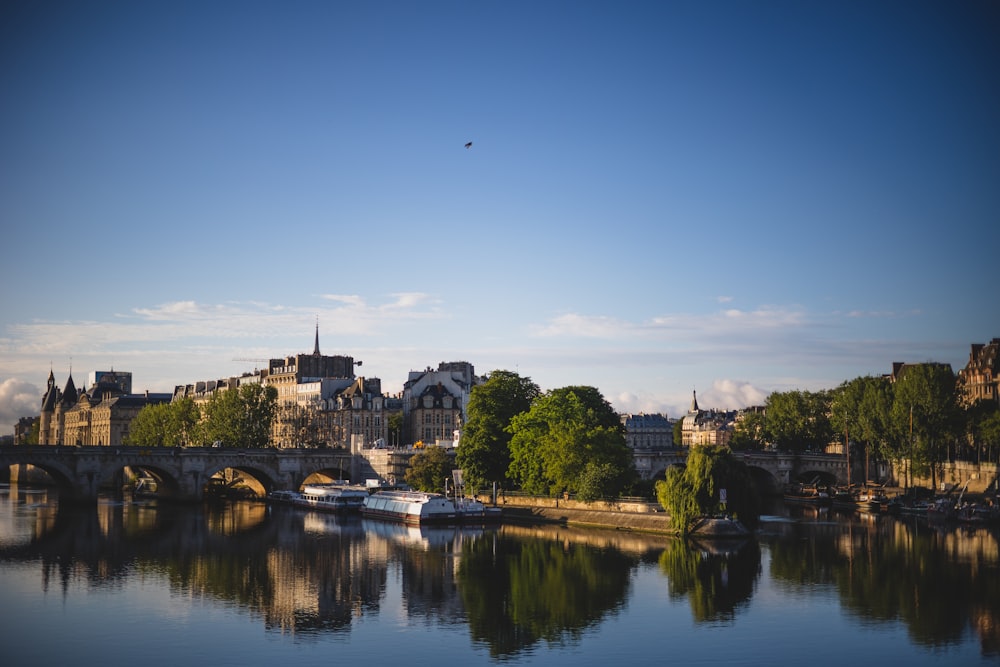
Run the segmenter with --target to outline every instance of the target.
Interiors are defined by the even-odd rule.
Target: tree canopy
[[[555,495],[563,492],[578,493],[582,500],[591,500],[604,496],[617,495],[633,480],[634,472],[631,454],[626,444],[623,427],[619,416],[596,388],[585,386],[572,386],[550,391],[538,397],[528,411],[517,415],[511,420],[510,465],[508,472],[511,478],[530,494]]]
[[[442,492],[445,487],[445,480],[451,478],[455,464],[451,457],[443,447],[431,446],[414,455],[411,459],[404,478],[407,484],[416,489],[427,492]]]
[[[495,482],[503,484],[507,478],[507,472],[510,465],[510,442],[512,435],[508,429],[514,417],[530,409],[532,403],[540,394],[539,387],[528,378],[509,371],[495,370],[482,385],[473,386],[466,412],[466,421],[457,451],[457,463],[463,470],[467,482],[473,489]]]
[[[955,384],[956,378],[949,365],[933,363],[905,365],[898,373],[894,388],[894,399],[891,411],[891,417],[897,434],[895,454],[897,458],[908,458],[913,472],[919,474],[931,473],[933,484],[936,470],[935,464],[943,460],[943,453],[949,442],[953,440],[961,429],[961,415],[958,407]]]
[[[200,410],[191,398],[184,398],[173,402],[148,405],[143,407],[129,425],[129,433],[125,440],[126,444],[145,447],[174,446],[185,446],[196,440],[198,424],[200,419]]]
[[[277,391],[275,387],[256,384],[245,384],[236,389],[231,389],[215,393],[205,406],[205,420],[202,425],[202,442],[218,442],[225,447],[263,448],[269,445],[272,427],[277,409]]]
[[[775,392],[768,396],[766,403],[766,420],[765,433],[767,440],[782,450],[800,452],[812,449],[822,450],[832,439],[833,433],[829,419],[830,391],[812,392],[795,390],[784,392]]]
[[[658,501],[669,512],[672,524],[680,532],[685,534],[693,521],[703,515],[727,511],[745,523],[754,524],[759,516],[760,499],[746,464],[734,456],[728,447],[713,445],[691,447],[684,468],[674,467],[668,468],[666,480],[657,481],[656,488]],[[720,492],[724,488],[726,492],[724,503]]]

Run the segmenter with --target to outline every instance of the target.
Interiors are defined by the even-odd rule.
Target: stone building
[[[972,343],[968,364],[958,372],[957,381],[960,399],[963,405],[970,406],[979,401],[989,401],[1000,405],[1000,391],[998,391],[998,380],[1000,380],[1000,338],[994,338],[987,344]]]
[[[128,436],[130,423],[142,408],[148,405],[170,402],[171,394],[150,393],[138,394],[125,393],[123,387],[131,388],[131,374],[128,374],[127,383],[113,371],[102,372],[98,382],[85,391],[77,391],[71,373],[62,391],[56,385],[54,375],[51,370],[42,402],[39,430],[39,444],[98,446],[115,446],[124,444]]]
[[[691,407],[682,420],[682,445],[687,447],[703,445],[729,445],[733,429],[733,414],[712,410],[706,411],[699,408],[695,391],[693,397]]]
[[[621,420],[626,432],[626,443],[631,450],[638,450],[673,449],[673,423],[663,414],[641,414],[622,414]]]
[[[348,356],[328,356],[320,353],[317,325],[313,353],[291,355],[270,360],[266,369],[231,378],[200,382],[175,388],[174,400],[190,396],[199,405],[209,401],[214,393],[252,383],[275,387],[277,394],[277,409],[271,435],[271,445],[278,447],[371,447],[378,441],[385,442],[388,431],[388,418],[379,378],[354,377],[354,368],[362,363]]]
[[[473,365],[467,362],[441,362],[436,371],[429,367],[423,371],[411,371],[403,389],[404,444],[438,444],[456,447],[460,431],[465,421],[465,412],[472,388],[482,380],[475,376]]]

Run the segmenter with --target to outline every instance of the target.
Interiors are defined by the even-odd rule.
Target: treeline
[[[653,483],[638,480],[619,415],[595,387],[571,386],[544,392],[529,378],[499,369],[472,389],[455,463],[444,451],[433,447],[414,456],[405,480],[417,488],[440,491],[456,463],[463,471],[468,489],[502,488],[549,496],[570,493],[583,501],[629,494],[649,496]],[[774,392],[768,398],[763,410],[746,410],[737,423],[730,446],[733,450],[776,449],[795,452],[822,451],[832,440],[849,441],[853,455],[893,463],[908,459],[913,474],[933,475],[935,464],[948,460],[995,461],[1000,450],[1000,411],[994,402],[963,407],[958,399],[955,375],[946,364],[919,364],[904,366],[894,383],[883,377],[858,377],[833,390]],[[189,399],[144,408],[133,421],[127,443],[142,446],[219,445],[233,447],[268,447],[278,397],[275,388],[244,384],[238,391],[219,392],[201,409]]]
[[[125,444],[145,447],[204,446],[217,444],[222,447],[266,447],[270,444],[271,430],[277,410],[277,389],[254,384],[245,384],[234,390],[216,392],[201,408],[190,398],[144,407],[131,422]]]
[[[1000,410],[995,402],[983,401],[964,407],[959,399],[955,375],[948,365],[928,363],[903,366],[894,383],[887,377],[857,377],[832,390],[775,392],[768,397],[763,411],[746,411],[736,425],[731,443],[733,449],[747,450],[773,448],[790,452],[821,451],[831,441],[849,442],[852,456],[866,456],[872,461],[898,462],[909,459],[912,472],[920,475],[933,474],[935,464],[952,460],[983,462],[996,461],[1000,450]]]

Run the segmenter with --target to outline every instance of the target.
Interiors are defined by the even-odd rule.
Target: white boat
[[[484,523],[500,521],[502,514],[500,507],[491,507],[478,500],[470,498],[460,498],[454,501],[458,520],[463,523]]]
[[[454,503],[444,495],[414,491],[380,490],[365,497],[360,512],[365,516],[412,524],[443,523],[458,522],[458,513]]]
[[[300,493],[292,495],[290,504],[320,511],[339,512],[359,511],[368,495],[368,490],[363,486],[344,483],[333,483],[331,484],[314,484],[306,485]]]

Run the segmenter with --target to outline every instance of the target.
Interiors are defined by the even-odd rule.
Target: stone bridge
[[[739,451],[734,454],[746,463],[761,489],[770,493],[779,493],[784,485],[793,481],[810,481],[816,477],[826,484],[848,484],[847,463],[842,455],[812,453],[798,454],[779,452]],[[663,479],[668,468],[672,466],[685,466],[687,449],[673,450],[634,451],[634,459],[637,471],[643,479]]]
[[[350,479],[360,482],[367,476],[375,476],[363,457],[353,455],[345,450],[301,449],[168,448],[45,445],[0,447],[0,466],[32,465],[49,474],[67,498],[81,502],[96,502],[100,490],[123,484],[125,467],[141,471],[157,480],[159,493],[184,501],[199,501],[203,498],[205,486],[213,475],[228,468],[236,470],[257,481],[266,492],[282,489],[297,490],[311,474],[320,473],[332,479]]]
[[[233,469],[258,482],[265,493],[275,490],[297,490],[307,478],[317,473],[332,479],[347,479],[360,483],[369,478],[401,478],[413,452],[367,450],[353,454],[346,450],[307,449],[161,448],[45,445],[0,447],[0,466],[31,465],[47,472],[68,498],[83,502],[96,502],[99,491],[122,486],[125,467],[141,471],[157,480],[160,494],[184,501],[201,501],[210,478],[224,469]],[[778,493],[787,482],[817,478],[828,484],[847,484],[847,463],[842,456],[823,454],[798,454],[771,452],[735,452],[747,463],[764,492]],[[667,468],[685,465],[687,450],[635,451],[636,468],[643,479],[663,479]]]

